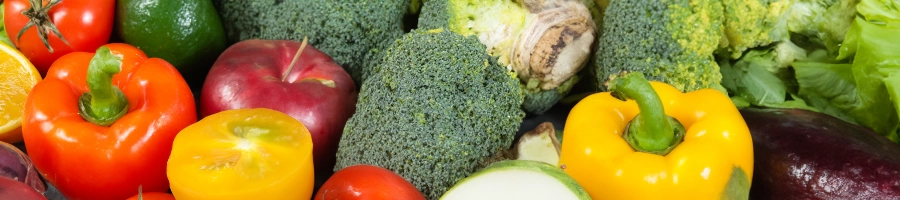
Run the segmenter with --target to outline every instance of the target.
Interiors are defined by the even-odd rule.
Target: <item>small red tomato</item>
[[[389,170],[377,166],[367,165],[355,165],[343,169],[337,172],[326,181],[316,194],[314,199],[319,200],[329,200],[336,199],[349,200],[356,199],[379,200],[425,200],[424,196],[409,182],[400,176]]]
[[[12,43],[29,59],[42,75],[45,75],[53,62],[67,53],[80,51],[87,52],[93,52],[102,45],[107,44],[111,36],[116,0],[44,0],[40,1],[28,0],[6,0],[4,4],[3,24],[6,28],[7,34]],[[19,32],[27,27],[20,37]],[[41,1],[40,5],[34,4]]]
[[[172,194],[160,192],[146,192],[148,193],[144,193],[133,196],[125,200],[175,200],[174,196]]]

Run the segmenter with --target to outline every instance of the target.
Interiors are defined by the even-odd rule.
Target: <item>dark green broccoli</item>
[[[369,52],[377,51],[386,44],[405,33],[403,19],[411,9],[409,0],[347,0],[335,1],[299,0],[213,0],[214,4],[219,12],[229,41],[233,43],[241,40],[252,39],[274,39],[301,40],[307,36],[310,44],[329,55],[348,72],[358,85],[364,79],[365,69],[373,64],[368,62],[379,58]]]
[[[394,42],[384,53],[385,57],[361,87],[356,112],[347,122],[338,149],[335,170],[358,164],[367,164],[381,166],[398,174],[410,181],[429,199],[435,199],[439,197],[459,180],[487,165],[493,158],[509,148],[525,114],[520,108],[524,97],[516,79],[498,64],[485,51],[485,46],[473,37],[466,37],[441,29],[431,30],[414,30]]]
[[[541,114],[557,103],[560,99],[569,93],[569,89],[578,79],[576,73],[582,69],[590,56],[590,50],[596,35],[596,24],[591,15],[599,15],[599,7],[591,0],[572,1],[568,0],[484,0],[480,1],[458,0],[429,0],[424,3],[418,21],[418,28],[444,28],[465,36],[474,35],[485,45],[489,54],[498,58],[498,63],[516,73],[526,93],[526,97],[523,106],[526,112],[533,114]],[[586,7],[583,2],[590,2],[591,8]]]
[[[594,61],[598,86],[601,91],[607,90],[605,83],[623,72],[639,71],[645,74],[649,79],[666,82],[683,91],[691,91],[703,88],[715,88],[724,92],[720,84],[722,77],[718,66],[713,57],[713,53],[717,48],[723,32],[722,22],[723,10],[721,0],[680,0],[658,1],[632,0],[611,1],[605,13],[602,33],[599,39]]]

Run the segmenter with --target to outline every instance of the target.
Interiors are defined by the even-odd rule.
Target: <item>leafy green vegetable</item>
[[[807,106],[806,102],[796,96],[793,81],[793,74],[786,68],[796,59],[805,59],[806,51],[787,40],[771,47],[750,50],[739,60],[732,64],[726,61],[720,61],[721,69],[723,76],[723,85],[732,95],[733,102],[740,107],[746,107],[752,105],[780,108],[796,108],[819,111],[813,107]]]
[[[779,104],[784,102],[787,95],[787,89],[784,83],[774,74],[766,70],[764,63],[770,63],[765,61],[752,61],[743,60],[733,65],[722,65],[721,70],[723,74],[723,86],[734,92],[736,97],[740,97],[749,102],[751,102],[755,105],[764,105]],[[756,57],[754,60],[765,59],[765,57]]]
[[[9,38],[6,30],[3,24],[1,23],[0,22],[0,41],[10,46],[15,47]],[[1,22],[3,21],[4,11],[3,9],[0,9],[0,21]],[[1,2],[0,4],[0,8],[3,8],[3,4]]]
[[[736,61],[727,56],[719,59],[723,76],[723,86],[727,88],[735,104],[741,106],[754,106],[800,108],[822,112],[871,129],[896,142],[899,138],[897,132],[900,127],[900,70],[900,26],[900,0],[817,0],[792,2],[788,10],[780,13],[790,35],[789,40],[772,40],[778,43],[748,49]],[[746,39],[756,33],[734,34],[743,32],[730,32],[729,39]],[[744,11],[748,18],[755,16],[760,20],[769,18],[752,10]],[[771,1],[768,8],[770,12],[782,5]],[[770,24],[764,23],[762,29],[771,29]],[[769,34],[781,33],[777,27]],[[758,44],[745,42],[740,44]],[[732,50],[741,50],[732,46]]]
[[[815,38],[817,43],[821,44],[831,52],[836,52],[838,46],[842,41],[856,13],[855,6],[860,0],[722,0],[724,7],[724,29],[725,37],[723,42],[726,47],[719,52],[721,56],[727,56],[733,59],[738,58],[748,49],[771,44],[777,42],[790,40],[792,34],[797,34]]]
[[[797,76],[798,85],[800,86],[799,95],[808,100],[811,106],[821,109],[821,112],[837,117],[849,122],[858,124],[854,118],[844,110],[850,110],[856,107],[862,107],[862,104],[857,97],[858,92],[855,85],[850,64],[832,64],[812,62],[794,62],[793,67]]]
[[[857,8],[860,15],[853,22],[839,51],[838,60],[850,59],[851,64],[805,63],[794,63],[793,66],[796,71],[801,96],[809,100],[810,104],[821,109],[826,113],[870,128],[896,142],[900,139],[897,134],[900,111],[900,91],[900,50],[900,14],[900,3],[896,0],[862,0]]]

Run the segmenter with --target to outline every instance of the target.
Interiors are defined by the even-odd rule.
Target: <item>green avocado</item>
[[[219,55],[227,46],[222,23],[218,14],[210,0],[121,0],[117,2],[115,25],[116,34],[126,43],[133,45],[141,49],[150,57],[162,58],[175,66],[193,88],[196,82],[202,84],[206,74]]]

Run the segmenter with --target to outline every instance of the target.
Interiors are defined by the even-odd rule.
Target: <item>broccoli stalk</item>
[[[489,164],[497,156],[509,149],[525,114],[520,108],[523,98],[517,79],[500,66],[486,51],[486,47],[474,37],[466,37],[443,29],[427,30],[413,30],[394,42],[383,52],[385,57],[371,72],[370,77],[363,82],[359,96],[356,112],[347,122],[338,148],[335,170],[358,164],[367,164],[380,166],[401,175],[412,183],[429,199],[436,199],[461,179]]]
[[[596,24],[591,15],[600,15],[594,2],[590,2],[592,11],[581,2],[587,0],[486,0],[473,3],[465,0],[430,0],[425,2],[422,8],[418,26],[425,29],[444,28],[465,36],[474,35],[485,45],[488,53],[497,58],[497,62],[516,73],[526,94],[523,107],[527,113],[542,114],[568,93],[570,88],[578,79],[575,74],[583,68],[589,59],[591,46],[596,35]]]

